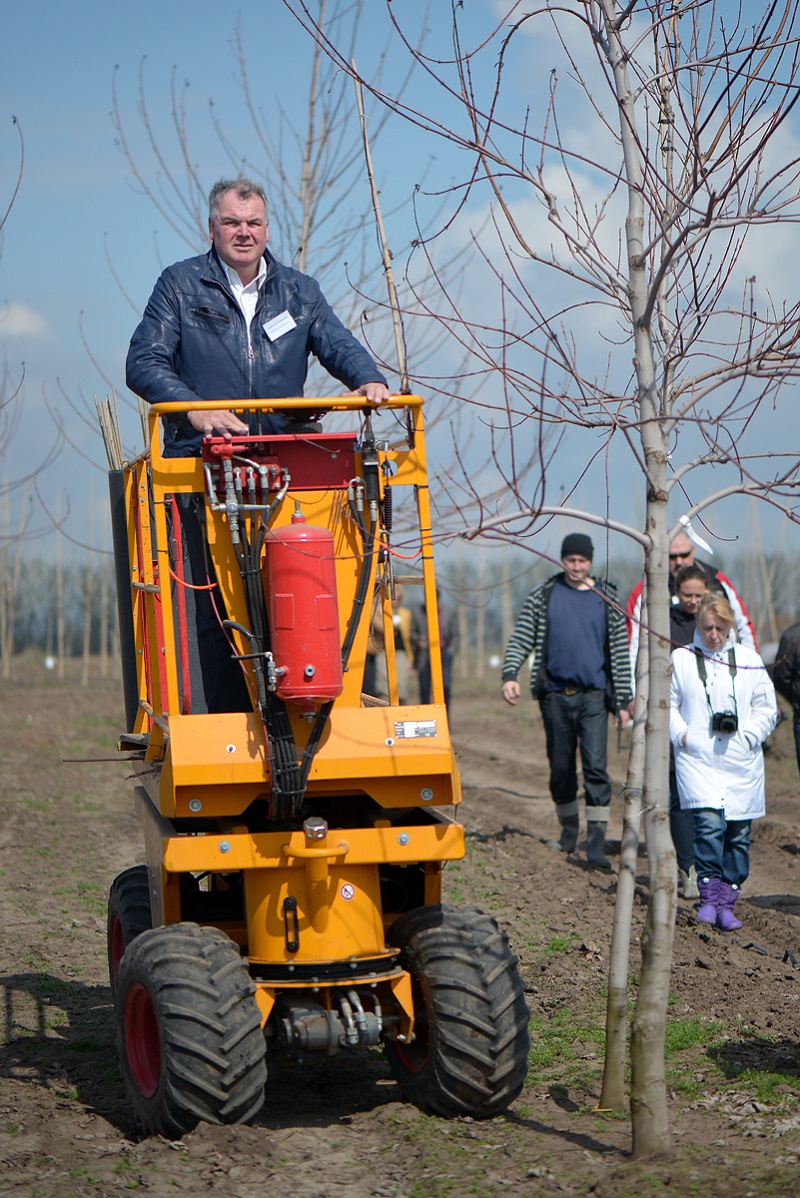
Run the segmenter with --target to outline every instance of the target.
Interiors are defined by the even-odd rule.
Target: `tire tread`
[[[242,1123],[253,1117],[263,1103],[266,1078],[266,1047],[255,997],[255,987],[234,943],[220,930],[184,923],[161,927],[140,935],[126,951],[120,975],[120,1000],[117,1005],[117,1043],[126,1086],[135,1114],[148,1132],[174,1139],[193,1129],[200,1120],[216,1123]],[[155,1095],[148,1099],[138,1089],[125,1055],[124,996],[135,981],[146,986],[154,1003],[163,1044],[161,1080]]]
[[[529,1041],[527,1007],[515,957],[504,934],[493,919],[475,907],[460,908],[449,905],[433,905],[402,914],[389,931],[389,942],[402,950],[401,961],[417,980],[434,1020],[429,1032],[429,1055],[420,1069],[408,1069],[401,1053],[390,1041],[386,1045],[390,1066],[405,1095],[424,1109],[446,1116],[490,1117],[505,1109],[520,1093],[527,1073]]]

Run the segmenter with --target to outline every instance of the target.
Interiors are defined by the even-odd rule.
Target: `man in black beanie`
[[[576,755],[580,748],[587,817],[587,855],[590,865],[607,870],[612,867],[604,852],[611,790],[607,769],[608,712],[612,712],[622,728],[626,725],[632,690],[625,619],[616,602],[616,588],[608,581],[601,583],[590,576],[593,553],[592,540],[585,534],[573,533],[564,538],[561,549],[562,571],[528,594],[506,648],[502,674],[502,695],[513,706],[521,695],[517,675],[527,657],[531,656],[531,690],[541,707],[550,772],[550,788],[561,826],[559,846],[564,853],[575,850],[580,829]]]

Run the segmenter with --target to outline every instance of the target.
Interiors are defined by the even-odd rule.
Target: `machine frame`
[[[205,440],[201,458],[167,458],[161,451],[162,418],[190,410],[186,403],[153,404],[148,414],[149,448],[111,479],[127,727],[118,744],[134,764],[136,810],[143,829],[146,863],[118,876],[109,901],[109,955],[122,1072],[136,1113],[149,1131],[179,1135],[203,1118],[221,1122],[249,1119],[264,1099],[264,1042],[292,1058],[383,1045],[399,1083],[413,1100],[440,1113],[490,1115],[508,1104],[524,1081],[528,1045],[526,1010],[515,959],[496,923],[474,909],[459,913],[442,905],[442,870],[464,855],[464,828],[453,816],[462,792],[444,704],[422,398],[393,396],[378,416],[361,396],[192,404],[249,412],[348,412],[361,421],[358,433],[326,433],[312,423],[305,431]],[[197,585],[211,589],[249,693],[249,710],[208,712],[198,702],[191,611]],[[432,704],[399,706],[391,603],[398,583],[420,586],[431,662]],[[456,1008],[464,1006],[464,970],[502,976],[496,995],[487,981],[482,1013],[499,1004],[497,1026],[462,1028],[458,1062],[449,1059],[441,1020],[464,1018],[437,999],[430,977],[453,969],[439,958],[456,961]],[[206,585],[187,581],[179,496],[201,496],[211,570]],[[385,703],[363,692],[362,682],[374,612],[383,622],[389,695]],[[214,994],[200,1039],[214,1041],[215,1066],[204,1063],[185,1012],[197,989]],[[331,643],[342,670],[333,683],[321,681]],[[228,1017],[237,1029],[235,1060],[222,1047]],[[394,549],[393,512],[403,513],[402,549]],[[392,420],[392,435],[375,434],[373,424]],[[504,1068],[478,1060],[497,1049]],[[310,543],[313,530],[324,530],[322,548]],[[445,1081],[450,1072],[466,1074],[463,1082]],[[184,955],[187,973],[171,962]]]

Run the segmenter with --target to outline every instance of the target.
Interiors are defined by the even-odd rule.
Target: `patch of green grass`
[[[580,1017],[562,1007],[546,1018],[535,1016],[530,1021],[531,1045],[529,1056],[530,1067],[535,1075],[558,1065],[562,1075],[576,1059],[575,1043],[583,1045],[590,1044],[597,1046],[599,1056],[605,1049],[605,1030],[601,1018]],[[585,1062],[581,1060],[579,1069],[585,1069]]]
[[[725,1030],[725,1025],[719,1021],[694,1017],[667,1020],[665,1034],[665,1058],[668,1060],[676,1053],[698,1045],[705,1047],[712,1041],[716,1041]]]
[[[682,1073],[669,1070],[668,1075],[670,1088],[677,1093],[682,1095],[689,1101],[695,1101],[702,1097],[707,1088],[706,1083],[689,1071]]]
[[[551,953],[564,952],[568,951],[572,944],[581,941],[581,936],[574,932],[564,936],[552,936],[545,950]]]
[[[52,800],[44,797],[29,795],[25,795],[20,797],[22,798],[22,805],[29,811],[41,812],[46,812],[50,810],[52,806]],[[48,821],[49,824],[54,821]]]
[[[692,1101],[712,1091],[724,1092],[728,1083],[734,1083],[737,1091],[748,1090],[755,1100],[784,1108],[799,1106],[800,1049],[794,1044],[764,1038],[741,1020],[728,1024],[718,1020],[688,1017],[667,1022],[665,1041],[665,1056],[668,1063],[667,1076],[669,1087]],[[709,1061],[715,1068],[709,1072],[705,1067]]]
[[[792,1106],[797,1104],[796,1094],[798,1083],[797,1074],[792,1074],[765,1072],[753,1069],[743,1070],[737,1079],[740,1084],[743,1082],[753,1086],[759,1101],[784,1105],[788,1101]]]
[[[94,800],[82,799],[75,799],[74,806],[76,813],[84,813],[95,812],[102,809],[102,804]]]
[[[40,969],[46,966],[48,958],[39,952],[34,950],[23,958],[23,963],[27,966],[33,969]]]

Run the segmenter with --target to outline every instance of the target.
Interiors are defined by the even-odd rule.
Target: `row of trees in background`
[[[82,563],[59,561],[59,552],[54,559],[16,553],[13,545],[0,547],[0,675],[8,680],[17,674],[16,656],[34,651],[53,659],[58,672],[67,658],[85,658],[84,682],[99,671],[103,677],[118,654],[116,606],[112,560],[108,555],[93,555]],[[503,651],[517,613],[529,590],[541,584],[559,565],[546,559],[534,559],[519,551],[472,549],[455,561],[443,562],[439,572],[443,602],[452,604],[458,612],[462,649],[455,668],[462,679],[492,676],[491,658]],[[800,559],[781,553],[766,555],[748,551],[725,563],[725,571],[732,576],[751,610],[760,644],[775,641],[782,630],[800,617]],[[622,600],[641,575],[632,559],[612,559],[608,565],[597,563],[598,577],[607,575],[617,583]],[[412,607],[416,600],[413,586],[407,586],[403,602]]]
[[[32,555],[14,557],[8,546],[0,549],[0,675],[4,680],[20,677],[19,655],[36,651],[51,660],[58,675],[63,677],[67,659],[83,658],[83,682],[88,684],[93,674],[106,675],[111,664],[118,656],[116,600],[112,561],[107,555],[99,559],[94,555],[82,564],[64,563],[58,550],[54,560]]]

